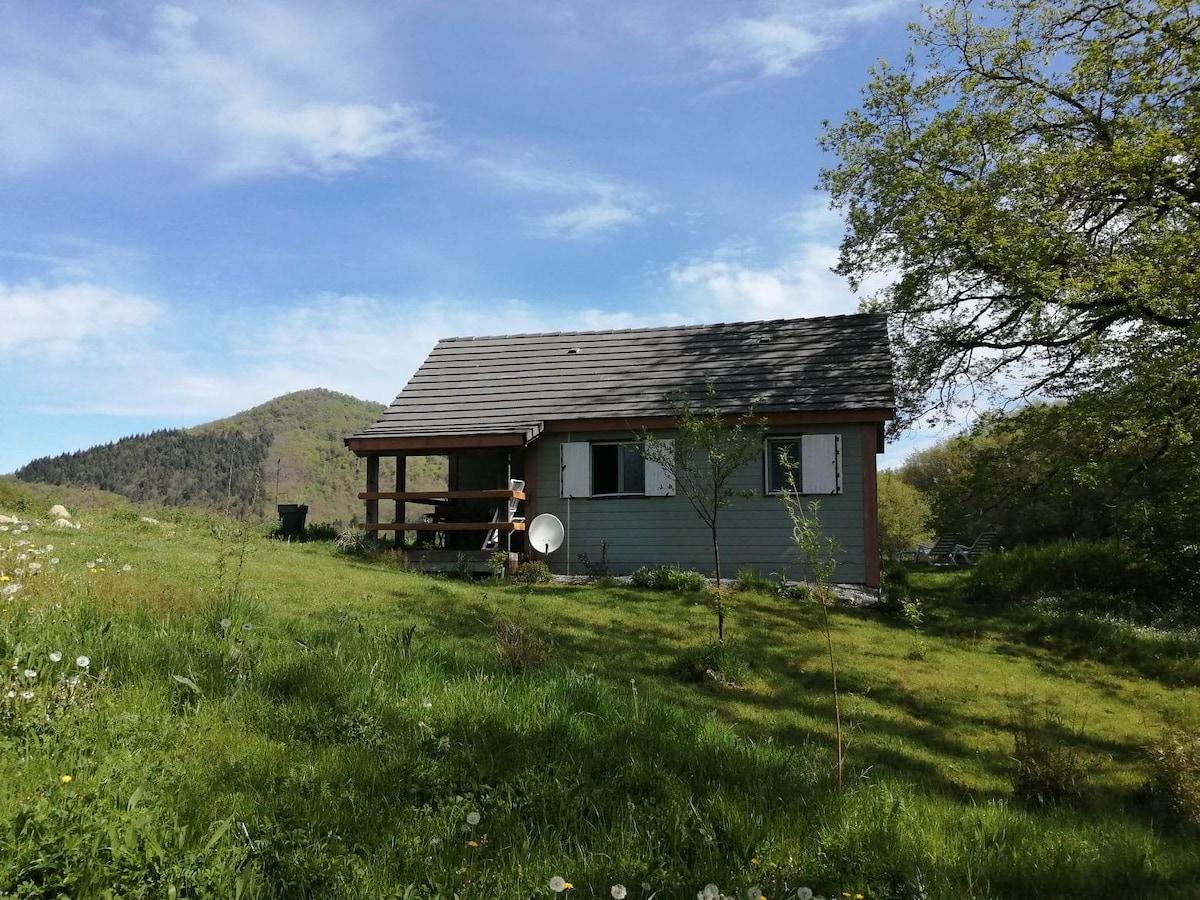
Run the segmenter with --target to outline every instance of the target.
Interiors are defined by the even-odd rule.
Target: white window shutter
[[[561,444],[561,464],[560,497],[589,497],[591,480],[590,466],[591,462],[591,448],[588,442],[570,442]]]
[[[650,459],[645,459],[645,496],[675,496],[674,478],[669,470],[658,462]],[[674,454],[674,440],[663,440],[658,442],[667,454]]]
[[[834,434],[804,435],[801,439],[801,491],[806,494],[836,494],[842,492],[840,442],[842,436]]]

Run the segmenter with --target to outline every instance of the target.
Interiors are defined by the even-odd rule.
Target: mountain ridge
[[[309,506],[308,522],[351,523],[362,517],[363,507],[356,494],[365,486],[365,462],[346,449],[342,439],[375,423],[386,406],[320,387],[287,393],[239,413],[185,429],[167,429],[128,437],[83,450],[35,459],[14,473],[22,481],[95,488],[115,492],[139,503],[219,509],[236,514],[261,514],[273,517],[276,503],[297,503]],[[418,490],[444,486],[445,460],[440,457],[413,457],[408,463],[408,486]],[[387,459],[380,473],[384,484],[395,476]]]

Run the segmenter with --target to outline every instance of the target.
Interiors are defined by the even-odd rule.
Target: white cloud
[[[658,213],[659,209],[646,192],[627,184],[586,171],[565,171],[540,164],[528,158],[503,158],[493,157],[476,157],[473,166],[495,186],[505,189],[568,199],[573,202],[566,208],[536,216],[527,229],[532,236],[563,239],[584,239],[595,238],[643,221],[647,217]]]
[[[836,6],[825,6],[793,0],[778,0],[768,4],[759,16],[733,16],[714,27],[701,30],[692,42],[710,54],[709,70],[724,76],[744,74],[764,78],[790,77],[800,74],[811,59],[822,51],[842,41],[850,28],[885,17],[900,0],[873,0]]]
[[[0,45],[0,113],[7,126],[0,136],[0,169],[27,170],[83,152],[112,152],[156,156],[221,175],[289,172],[336,174],[391,154],[423,155],[437,151],[431,125],[421,106],[392,96],[380,101],[369,59],[378,54],[378,36],[365,15],[340,7],[306,13],[295,5],[249,0],[228,5],[157,6],[148,17],[123,10],[116,22],[103,15],[82,18],[66,33],[50,33],[52,26],[19,29]]]
[[[78,283],[49,288],[35,281],[10,287],[0,282],[0,319],[5,325],[0,331],[0,351],[22,358],[35,359],[47,356],[59,361],[78,359],[86,343],[124,337],[153,323],[162,314],[159,305],[146,299],[89,283]]]
[[[610,201],[593,202],[541,217],[534,229],[534,233],[541,236],[571,239],[594,237],[640,221],[641,215],[630,208]]]
[[[795,22],[779,15],[763,19],[734,18],[699,36],[698,43],[712,52],[711,66],[715,71],[728,72],[755,68],[762,77],[776,77],[797,74],[801,62],[822,50],[825,40],[809,26]]]

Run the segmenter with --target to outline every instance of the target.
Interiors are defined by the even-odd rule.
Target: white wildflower
[[[28,679],[36,679],[38,675],[37,671],[33,669],[27,668],[24,671],[24,676]]]
[[[560,893],[566,888],[566,880],[560,876],[555,876],[549,880],[549,888],[556,893]]]
[[[423,697],[420,704],[423,709],[428,709],[432,708],[432,702],[429,697]]]
[[[80,655],[76,660],[76,665],[81,668],[87,668],[90,664],[90,658],[85,655]]]
[[[49,655],[50,662],[57,663],[62,660],[62,653],[58,651],[52,651]]]
[[[610,888],[610,893],[614,900],[625,900],[627,892],[625,886],[621,884],[615,884]]]
[[[797,890],[797,900],[813,900],[813,891],[807,887],[802,887]]]
[[[480,823],[481,817],[477,811],[472,811],[467,814],[466,819],[468,825],[475,826]]]
[[[24,690],[21,694],[21,699],[28,701],[34,699],[34,692],[31,690]]]

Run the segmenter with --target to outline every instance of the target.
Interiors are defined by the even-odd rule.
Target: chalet
[[[710,534],[665,471],[642,458],[631,444],[646,431],[669,439],[678,407],[668,395],[684,392],[698,405],[706,401],[706,385],[713,385],[718,407],[733,418],[751,411],[767,426],[762,454],[734,476],[735,488],[754,493],[720,512],[722,568],[727,575],[746,569],[801,578],[803,571],[779,496],[783,475],[773,461],[784,448],[800,461],[801,491],[821,500],[821,523],[842,548],[835,578],[840,582],[879,585],[876,455],[883,451],[883,426],[894,413],[892,370],[885,317],[864,315],[606,331],[441,339],[378,423],[346,439],[347,448],[366,460],[365,529],[396,533],[397,547],[414,564],[470,563],[482,569],[497,550],[526,556],[525,527],[538,514],[551,513],[563,523],[566,539],[546,558],[554,572],[581,574],[580,554],[597,562],[603,545],[611,572],[626,575],[641,566],[665,563],[709,573],[712,567]],[[445,456],[449,463],[445,490],[406,491],[406,459],[416,455]],[[380,490],[380,460],[396,458],[395,490]]]

